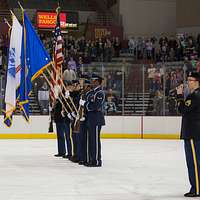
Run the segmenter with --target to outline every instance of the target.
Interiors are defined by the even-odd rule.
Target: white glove
[[[79,114],[76,115],[76,120],[79,120],[80,118]]]
[[[79,120],[81,121],[85,121],[85,117],[83,117]]]
[[[65,93],[65,98],[67,98],[68,99],[70,95],[69,90],[66,90]]]
[[[75,118],[77,117],[77,116],[74,111],[73,113],[72,111],[71,116]]]
[[[62,117],[65,117],[65,113],[62,109],[61,113]]]
[[[81,106],[85,106],[84,105],[86,101],[81,99],[80,99],[79,103]]]
[[[71,120],[73,120],[73,118],[69,112],[67,115],[67,117]]]
[[[50,105],[49,107],[49,112],[53,111],[52,110],[52,107]]]

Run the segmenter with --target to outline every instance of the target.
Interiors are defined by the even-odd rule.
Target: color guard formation
[[[101,149],[100,134],[101,128],[105,125],[105,121],[104,116],[103,107],[105,100],[105,94],[102,88],[102,80],[104,79],[96,74],[92,74],[92,76],[82,75],[79,80],[65,81],[63,87],[55,90],[55,100],[52,106],[52,113],[54,121],[56,125],[57,137],[58,154],[54,155],[57,157],[62,157],[68,159],[73,162],[89,167],[102,167]]]

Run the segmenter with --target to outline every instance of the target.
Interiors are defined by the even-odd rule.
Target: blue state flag
[[[48,66],[52,64],[52,62],[50,58],[50,56],[47,52],[42,43],[24,10],[23,13],[23,32],[22,36],[21,67],[21,71],[20,92],[20,108],[22,112],[23,115],[28,122],[29,120],[29,96],[31,92],[32,88],[32,81],[38,77]]]

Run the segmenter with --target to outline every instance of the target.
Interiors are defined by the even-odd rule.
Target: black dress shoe
[[[187,197],[200,197],[200,194],[193,193],[191,192],[187,192],[189,193],[185,193],[184,196]]]
[[[64,155],[61,157],[68,159],[69,159],[73,156],[69,155]]]
[[[56,154],[53,156],[58,157],[62,157],[66,154]]]
[[[103,165],[99,164],[92,164],[88,165],[88,167],[101,167]]]
[[[79,165],[83,165],[88,162],[83,161],[79,161],[78,165],[79,163]]]
[[[75,156],[71,156],[71,158],[69,160],[75,163],[78,163],[79,161],[77,157]]]
[[[101,167],[102,166],[102,162],[99,162],[98,165],[95,161],[95,163],[91,162],[89,163],[85,163],[84,166],[89,167]]]

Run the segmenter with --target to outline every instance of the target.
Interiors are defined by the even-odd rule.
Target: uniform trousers
[[[188,170],[189,180],[191,187],[190,191],[191,193],[200,194],[200,140],[189,139],[185,139],[184,141],[184,145],[186,160]]]
[[[70,124],[71,123],[63,121],[65,122],[58,122],[56,123],[57,135],[58,152],[59,155],[65,155],[66,153],[66,147],[65,142],[66,140],[67,147],[67,151],[68,155],[72,155],[72,142],[71,135]]]
[[[100,135],[101,127],[103,127],[99,125],[89,124],[88,129],[88,139],[89,145],[88,143],[89,157],[89,162],[92,164],[97,165],[101,165],[101,148]]]

